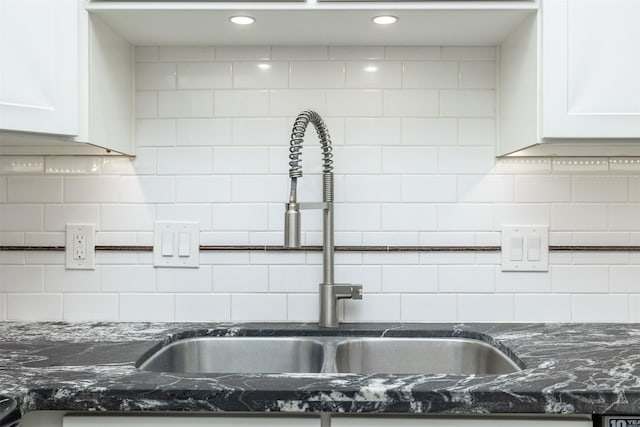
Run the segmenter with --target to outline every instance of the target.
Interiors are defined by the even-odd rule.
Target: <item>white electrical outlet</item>
[[[66,269],[86,269],[91,270],[95,269],[95,224],[66,224],[66,244],[65,249]]]

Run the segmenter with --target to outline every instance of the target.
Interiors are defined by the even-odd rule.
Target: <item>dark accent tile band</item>
[[[388,246],[380,245],[378,246],[335,246],[336,252],[497,252],[501,251],[501,246]],[[256,251],[279,252],[322,252],[322,246],[305,246],[295,249],[286,248],[275,245],[201,245],[199,251]],[[566,245],[562,246],[550,246],[549,251],[578,251],[611,252],[640,252],[640,246],[577,246]],[[65,251],[65,246],[24,246],[9,245],[0,247],[0,251]],[[127,251],[136,252],[153,252],[153,246],[111,246],[97,245],[95,251],[123,252]]]

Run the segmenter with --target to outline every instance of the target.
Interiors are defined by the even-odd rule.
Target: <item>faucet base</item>
[[[322,327],[337,327],[339,323],[338,301],[341,299],[362,299],[362,286],[349,284],[326,284],[322,283],[319,285],[320,303],[320,308],[319,325]]]

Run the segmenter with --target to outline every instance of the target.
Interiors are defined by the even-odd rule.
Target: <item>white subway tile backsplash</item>
[[[475,62],[461,62],[459,66],[459,82],[460,88],[471,89],[496,89],[496,65],[494,61],[479,62],[473,61]]]
[[[496,114],[495,99],[495,91],[491,90],[442,90],[440,93],[440,115],[444,117],[492,117]]]
[[[62,205],[46,205],[44,211],[44,228],[48,231],[64,231],[67,223],[81,223],[98,224],[100,221],[100,212],[97,205],[67,204]]]
[[[328,59],[328,47],[324,46],[272,46],[271,51],[271,59],[276,60],[324,60]]]
[[[206,230],[211,228],[212,224],[211,220],[212,216],[212,210],[210,204],[166,204],[166,205],[157,205],[157,221],[174,221],[178,222],[187,221],[199,223],[200,228]]]
[[[336,245],[500,246],[500,227],[505,224],[549,224],[553,245],[637,245],[640,241],[640,181],[636,159],[580,158],[495,158],[496,128],[495,106],[496,47],[165,46],[136,48],[136,157],[102,156],[1,156],[0,161],[0,244],[62,246],[67,222],[95,223],[99,245],[152,245],[154,220],[200,222],[202,245],[282,245],[283,205],[289,190],[288,144],[295,115],[308,108],[321,112],[329,128],[334,148]],[[154,269],[151,252],[96,252],[96,271],[65,271],[63,251],[3,251],[0,256],[0,319],[25,320],[318,321],[317,285],[322,279],[321,252],[201,251],[199,269]],[[638,321],[639,293],[634,284],[640,257],[636,252],[551,251],[549,273],[502,273],[499,252],[410,252],[336,252],[336,281],[364,284],[365,299],[347,302],[346,320],[441,322],[480,321],[564,322],[571,321]],[[305,138],[304,177],[299,180],[299,201],[321,200],[321,163],[315,130],[310,127]],[[303,212],[303,244],[321,245],[321,211]]]
[[[175,306],[174,295],[166,294],[120,294],[120,320],[130,322],[141,322],[150,321],[167,322],[175,320],[174,312]]]
[[[164,292],[187,293],[192,292],[210,292],[212,289],[212,268],[208,266],[201,266],[198,268],[157,268],[157,292]]]
[[[345,177],[345,196],[347,200],[354,202],[399,202],[401,198],[401,178],[397,176],[354,175]]]
[[[217,61],[233,61],[256,60],[267,60],[271,59],[271,46],[223,46],[215,48],[215,57]]]
[[[514,297],[510,295],[465,294],[458,296],[458,320],[466,322],[484,322],[488,321],[507,322],[514,320]]]
[[[401,296],[398,294],[368,294],[364,300],[348,300],[344,301],[345,314],[344,315],[344,321],[349,322],[392,322],[401,320]]]
[[[609,230],[627,230],[636,231],[640,230],[640,221],[638,220],[640,217],[640,205],[636,204],[629,204],[625,205],[611,205],[608,207],[609,223]]]
[[[287,296],[284,294],[233,294],[231,300],[231,321],[283,321],[287,320]]]
[[[365,60],[384,59],[385,55],[384,47],[378,46],[329,46],[329,59],[334,60],[358,60],[360,59]]]
[[[100,270],[101,280],[101,288],[103,292],[152,292],[156,291],[156,270],[150,265],[137,265],[133,266],[102,266]]]
[[[442,265],[438,267],[438,291],[446,293],[468,293],[493,292],[495,289],[495,266],[464,266]]]
[[[471,47],[457,46],[446,46],[442,48],[442,59],[447,60],[495,60],[497,56],[496,47],[490,46],[475,46]]]
[[[202,63],[182,63],[177,65],[177,89],[201,89],[228,88],[232,87],[232,63],[222,63],[204,62]]]
[[[187,203],[225,202],[231,202],[231,176],[226,176],[207,175],[203,176],[180,176],[176,177],[175,189],[176,193],[175,198],[176,202]]]
[[[19,176],[9,176],[7,182],[8,186],[7,199],[8,203],[57,203],[62,202],[62,177],[56,177]]]
[[[324,116],[326,115],[326,93],[324,90],[310,89],[278,89],[270,91],[270,108],[271,116],[283,116],[287,117],[287,130],[289,131],[293,123],[291,118],[296,116],[301,112],[307,110],[315,111]],[[335,133],[336,127],[328,124],[333,143],[336,143]],[[278,136],[281,140],[283,134],[279,132]]]
[[[369,61],[365,62],[360,61],[356,62],[346,62],[346,88],[400,88],[402,85],[402,64],[399,62],[383,62]]]
[[[437,209],[434,205],[428,204],[402,203],[404,204],[382,204],[381,219],[382,230],[397,231],[421,231],[432,230],[436,228],[437,218]]]
[[[553,204],[551,207],[551,218],[550,229],[556,231],[576,231],[599,230],[606,230],[608,227],[608,217],[607,206],[604,204],[600,205],[596,204],[576,204],[572,205],[566,204]]]
[[[402,175],[402,193],[401,200],[404,202],[455,202],[457,198],[456,191],[456,176],[429,175]]]
[[[232,142],[232,123],[231,119],[177,119],[176,141],[178,146],[201,146],[224,145],[230,145]]]
[[[176,120],[160,119],[155,120],[149,119],[136,120],[136,143],[138,147],[157,147],[172,146],[176,145]]]
[[[382,152],[382,170],[383,174],[426,174],[438,172],[438,149],[434,147],[401,146],[403,147],[383,147]]]
[[[104,231],[148,231],[153,230],[153,224],[156,214],[155,206],[151,205],[121,204],[116,204],[112,205],[102,205],[100,208],[100,229]]]
[[[45,267],[44,274],[44,288],[45,292],[98,292],[100,289],[100,266],[94,270],[66,270],[64,266],[60,265],[50,265]]]
[[[345,119],[345,143],[349,145],[368,145],[379,146],[396,145],[401,143],[401,126],[402,124],[400,119],[372,118],[365,118],[349,119]]]
[[[402,118],[402,144],[407,145],[456,145],[458,136],[456,119],[432,118]]]
[[[9,294],[5,297],[7,302],[6,319],[10,321],[59,321],[63,319],[63,299],[61,294]]]
[[[287,304],[287,320],[295,322],[317,322],[319,318],[319,307],[317,295],[303,294],[289,294]]]
[[[216,117],[248,117],[269,116],[269,90],[216,90],[214,97],[214,111]]]
[[[441,54],[441,48],[434,46],[387,46],[385,49],[385,58],[388,60],[436,60],[440,58]]]
[[[208,174],[213,172],[213,149],[204,147],[187,147],[183,148],[164,148],[158,149],[157,156],[157,166],[158,174],[164,175],[165,174],[174,175],[185,174],[189,175],[194,174]]]
[[[392,89],[384,91],[384,115],[388,117],[437,117],[439,114],[439,94],[437,90],[421,89],[409,89],[395,90]]]
[[[268,288],[269,271],[267,266],[239,266],[229,265],[225,266],[219,265],[213,265],[213,290],[216,292],[239,293],[248,292],[266,292]]]
[[[502,272],[499,266],[496,270],[496,292],[501,293],[507,293],[520,294],[525,293],[529,294],[536,293],[547,293],[551,292],[551,273],[547,272]]]
[[[175,201],[175,177],[137,176],[126,176],[120,178],[120,202],[127,203],[166,203]]]
[[[63,320],[69,322],[100,321],[119,321],[119,298],[117,294],[65,294],[63,297]]]
[[[435,293],[438,289],[438,267],[421,265],[411,266],[388,265],[382,267],[382,291],[393,293]]]
[[[138,91],[135,95],[135,114],[137,118],[142,119],[152,118],[156,118],[158,113],[158,109],[157,92],[142,91]]]
[[[269,269],[269,291],[281,293],[318,293],[318,284],[322,282],[322,267],[318,265],[290,265],[288,266],[271,266]]]
[[[21,293],[28,292],[43,292],[44,270],[42,266],[30,265],[0,265],[0,292],[17,292]]]
[[[136,90],[170,90],[176,88],[176,76],[177,72],[175,63],[137,63],[135,69],[135,86]]]
[[[612,177],[602,176],[598,177],[578,176],[572,178],[572,202],[623,202],[627,200],[628,196],[628,179],[625,177]]]
[[[401,297],[401,320],[407,322],[453,322],[458,320],[457,313],[457,299],[456,295],[439,294],[403,294]]]
[[[586,266],[560,265],[555,265],[550,268],[552,276],[552,286],[553,292],[560,293],[605,293],[609,290],[608,276],[609,274],[607,266],[599,265]]]
[[[286,62],[237,62],[233,64],[233,87],[241,89],[262,88],[287,88],[289,83],[289,64]]]
[[[402,67],[403,71],[402,75],[403,79],[402,86],[405,88],[458,88],[458,64],[454,62],[428,61],[421,62],[413,61],[411,62],[404,62]]]
[[[208,117],[212,117],[214,105],[213,98],[213,91],[193,90],[189,91],[185,91],[158,92],[158,116],[162,118],[185,118]]]
[[[175,294],[175,321],[184,322],[221,321],[227,321],[231,319],[230,306],[231,299],[230,295],[194,294]]]
[[[437,207],[437,228],[441,231],[489,231],[493,230],[494,206],[483,204],[442,204]]]
[[[515,304],[515,315],[514,320],[521,322],[567,322],[571,321],[572,308],[570,295],[531,295],[522,294],[514,296]]]
[[[470,118],[458,120],[459,134],[458,144],[463,146],[484,145],[493,147],[496,139],[496,122],[492,119],[477,119]],[[521,168],[520,164],[517,168]],[[499,162],[504,160],[500,159]]]
[[[215,59],[215,48],[210,46],[160,46],[158,49],[158,60],[163,62],[170,61],[209,61]]]
[[[295,89],[319,89],[344,88],[346,84],[346,66],[344,62],[325,62],[315,61],[313,62],[292,62],[290,66],[290,88]]]
[[[513,177],[509,176],[495,175],[467,175],[458,177],[458,201],[463,202],[510,202],[514,200],[514,184]]]
[[[267,228],[268,221],[267,214],[267,206],[259,204],[222,204],[213,206],[213,229],[227,231],[240,231],[263,230]]]
[[[627,295],[610,295],[606,294],[590,295],[581,295],[577,294],[572,296],[572,322],[629,322],[629,300]]]
[[[383,95],[382,90],[352,89],[346,90],[327,90],[327,112],[328,116],[375,117],[379,117],[383,115]]]
[[[438,152],[438,172],[446,174],[487,174],[495,165],[495,155],[493,147],[439,147]]]

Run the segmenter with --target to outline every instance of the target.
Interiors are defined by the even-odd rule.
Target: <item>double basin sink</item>
[[[463,374],[496,375],[521,371],[522,363],[511,358],[497,348],[481,340],[462,338],[413,338],[395,337],[391,338],[353,337],[204,337],[179,340],[161,348],[156,352],[138,362],[139,369],[156,372],[187,373],[340,373],[370,374],[375,373],[400,374]]]

